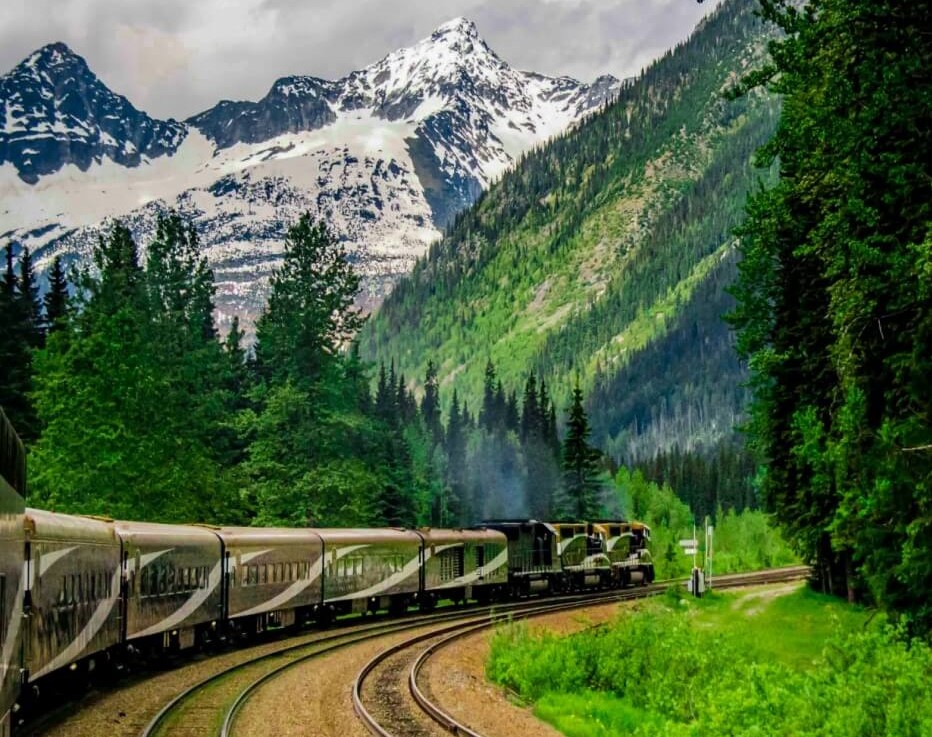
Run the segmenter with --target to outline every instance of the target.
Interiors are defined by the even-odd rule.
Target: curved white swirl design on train
[[[107,621],[120,597],[121,570],[117,566],[111,579],[111,596],[101,601],[96,608],[85,626],[65,649],[36,673],[30,675],[30,680],[36,679],[77,659]]]
[[[134,639],[154,634],[159,634],[180,624],[192,614],[207,600],[217,587],[221,580],[222,561],[218,561],[209,573],[207,587],[197,590],[180,608],[164,619],[141,631],[133,633],[128,639]]]
[[[321,556],[310,569],[308,577],[297,581],[276,596],[250,609],[236,614],[236,617],[253,615],[276,610],[295,598],[313,583],[320,578],[323,570],[323,559]]]

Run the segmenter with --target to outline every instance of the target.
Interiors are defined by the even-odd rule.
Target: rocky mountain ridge
[[[324,217],[349,245],[366,280],[363,301],[375,305],[460,209],[468,205],[526,151],[560,133],[618,93],[620,81],[603,76],[591,84],[515,70],[491,51],[472,22],[462,18],[446,23],[416,45],[390,53],[377,63],[333,82],[306,75],[279,78],[261,101],[225,101],[183,122],[154,120],[108,89],[78,56],[60,42],[42,48],[0,79],[5,124],[0,133],[0,244],[34,249],[41,268],[57,253],[74,262],[88,256],[100,224],[115,216],[125,220],[144,243],[159,211],[172,206],[195,222],[218,280],[221,321],[233,313],[253,315],[262,307],[268,277],[277,262],[288,225],[305,209]]]

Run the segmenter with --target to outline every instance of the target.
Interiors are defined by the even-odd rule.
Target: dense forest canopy
[[[761,152],[762,163],[779,163],[780,182],[752,197],[741,235],[740,275],[734,293],[739,301],[732,318],[740,337],[739,347],[751,362],[754,399],[751,436],[763,462],[762,497],[803,556],[815,563],[826,589],[847,592],[849,599],[867,595],[891,609],[906,612],[914,625],[927,630],[932,622],[932,280],[932,37],[929,33],[930,3],[883,0],[812,0],[804,4],[780,0],[762,0],[763,15],[782,29],[786,36],[771,44],[772,63],[746,80],[749,87],[764,81],[784,99],[778,132]]]

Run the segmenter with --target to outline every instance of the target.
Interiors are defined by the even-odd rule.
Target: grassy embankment
[[[622,612],[614,623],[563,638],[531,631],[521,623],[504,626],[494,635],[487,671],[490,678],[533,704],[537,715],[570,737],[648,736],[657,737],[783,736],[804,737],[924,737],[932,734],[932,653],[926,643],[906,644],[879,618],[867,611],[803,589],[790,591],[773,587],[756,592],[716,593],[699,601],[686,598],[677,591]]]

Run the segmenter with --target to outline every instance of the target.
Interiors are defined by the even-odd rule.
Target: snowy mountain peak
[[[458,17],[446,22],[437,27],[432,34],[431,38],[437,40],[446,36],[458,36],[475,39],[479,38],[479,32],[477,27],[474,22],[464,17]]]
[[[263,307],[269,275],[278,264],[287,227],[307,210],[326,220],[352,248],[364,282],[364,303],[374,306],[459,211],[470,204],[524,152],[561,132],[613,96],[621,83],[609,76],[588,84],[514,69],[490,49],[471,20],[456,17],[411,46],[391,52],[369,66],[334,81],[298,74],[277,79],[258,101],[225,100],[182,123],[152,119],[101,83],[82,60],[62,43],[45,46],[0,80],[0,248],[7,243],[31,246],[41,269],[56,255],[86,259],[97,237],[97,226],[111,216],[121,217],[145,245],[160,211],[172,206],[195,224],[217,280],[220,316],[239,314],[251,318]]]
[[[144,157],[152,158],[173,153],[187,134],[186,127],[174,121],[158,121],[133,107],[125,98],[112,92],[94,75],[83,58],[74,53],[64,43],[58,42],[42,47],[0,79],[0,112],[4,124],[0,128],[0,165],[11,162],[22,180],[31,184],[37,182],[40,176],[54,172],[71,163],[86,172],[90,165],[108,159],[127,167],[139,166]]]
[[[30,68],[42,67],[51,69],[70,66],[76,64],[87,68],[83,59],[72,51],[64,42],[54,42],[44,46],[31,54],[22,64]]]

